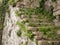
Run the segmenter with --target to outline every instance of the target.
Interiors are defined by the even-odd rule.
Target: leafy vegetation
[[[51,9],[47,11],[45,8],[45,2],[48,0],[42,0],[38,3],[40,4],[38,8],[37,6],[36,9],[32,8],[20,8],[20,10],[15,12],[17,16],[26,15],[28,15],[31,19],[31,15],[35,15],[33,14],[44,16],[44,18],[48,19],[48,21],[52,22],[55,18],[55,16],[53,16],[53,11],[54,7],[51,5],[49,8]],[[57,29],[60,29],[57,27],[52,27],[54,26],[50,27],[48,26],[46,27],[42,26],[41,28],[41,25],[39,30],[40,32],[44,32],[44,36],[45,35],[50,38],[54,39],[55,38],[56,40],[57,36],[56,33]],[[33,33],[29,31],[28,30],[25,25],[24,23],[26,22],[23,23],[19,22],[17,22],[17,26],[18,24],[21,29],[19,29],[19,31],[17,33],[18,36],[21,36],[21,30],[25,31],[27,35],[30,39],[33,39],[34,37]],[[11,0],[7,2],[9,3],[7,4],[15,5],[17,1],[13,0]],[[32,23],[29,24],[34,27],[35,25]],[[56,2],[56,0],[52,0],[52,2]],[[41,16],[37,17],[40,18],[40,17]],[[23,0],[19,0],[21,1]],[[6,4],[6,3],[5,2],[5,4]],[[7,7],[6,8],[7,10]],[[52,34],[53,34],[53,35],[52,36]]]
[[[29,39],[33,40],[34,38],[34,33],[33,35],[32,31],[27,31],[27,35],[29,38]]]
[[[18,24],[20,28],[17,33],[18,36],[21,36],[22,32],[20,31],[22,30],[26,32],[26,36],[32,40],[34,39],[34,36],[32,32],[27,30],[26,26],[22,23],[18,22],[17,21],[17,26]]]
[[[60,29],[59,27],[43,27],[45,26],[39,28],[41,29],[38,31],[43,32],[44,32],[44,35],[48,37],[47,38],[55,39],[59,39],[56,32],[59,28]]]
[[[17,22],[17,24],[21,29],[22,30],[27,31],[27,29],[23,23],[19,22]]]
[[[35,14],[35,9],[31,8],[20,8],[20,10],[19,11],[15,11],[16,15],[18,16],[25,15],[29,15],[30,18],[32,14]]]
[[[16,4],[17,0],[9,0],[8,3],[8,5],[12,5]]]
[[[57,2],[57,0],[52,0],[52,2]]]
[[[7,1],[6,0],[2,0],[2,4],[0,5],[0,24],[1,26],[0,26],[0,30],[3,30],[3,28],[4,26],[3,26],[3,23],[4,23],[4,17],[5,17],[5,13],[8,8],[7,8],[6,4],[7,5]],[[7,9],[6,8],[7,8]]]
[[[20,38],[22,33],[21,30],[19,30],[18,29],[17,34]]]
[[[50,9],[50,10],[47,11],[45,8],[45,2],[48,0],[42,0],[38,3],[40,4],[38,8],[37,6],[36,9],[32,8],[20,8],[20,12],[22,13],[18,13],[16,10],[16,14],[19,15],[20,15],[24,14],[29,15],[30,18],[32,14],[42,15],[41,14],[43,15],[41,16],[45,16],[49,21],[53,21],[55,18],[55,16],[53,16],[53,10],[54,8],[51,4]]]
[[[48,0],[42,0],[38,3],[40,4],[38,8],[37,6],[36,9],[32,8],[20,8],[20,10],[15,12],[17,15],[17,16],[21,16],[22,14],[25,15],[29,15],[27,16],[31,17],[31,15],[36,14],[37,15],[42,15],[37,18],[41,19],[39,18],[42,16],[47,19],[48,19],[48,21],[52,22],[55,18],[55,16],[53,16],[53,11],[54,7],[51,5],[49,8],[51,9],[47,11],[45,8],[45,2]],[[55,39],[59,37],[57,36],[56,32],[59,28],[60,27],[50,26],[52,27],[42,25],[41,27],[40,25],[39,31],[44,33],[44,36],[47,36],[47,38]],[[33,33],[30,31],[29,32],[25,25],[26,22],[23,23],[25,24],[21,23],[17,22],[19,23],[17,23],[21,29],[22,30],[26,31],[27,36],[31,39],[35,38],[34,37]],[[30,25],[33,27],[35,27],[34,23],[30,22]],[[22,32],[18,31],[18,36],[20,34],[21,36],[21,33]],[[55,2],[57,0],[51,0]],[[20,14],[20,12],[21,12],[21,13]],[[20,32],[20,33],[19,34],[19,32]],[[52,36],[52,34],[53,34],[53,35]]]

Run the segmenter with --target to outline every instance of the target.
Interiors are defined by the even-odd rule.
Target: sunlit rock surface
[[[24,33],[26,32],[22,32],[23,37],[22,35],[22,37],[18,37],[17,34],[17,32],[19,29],[18,25],[16,25],[17,21],[22,21],[17,15],[16,17],[15,11],[20,9],[16,6],[16,7],[9,6],[10,11],[10,15],[6,12],[5,20],[4,25],[4,27],[2,39],[2,44],[5,45],[17,45],[22,44],[20,45],[25,45],[28,40],[28,45],[36,45],[35,41],[32,41],[28,39],[27,41],[27,37],[24,36]],[[30,3],[29,1],[25,0],[23,1],[27,3],[23,3],[25,4],[24,5],[29,8],[29,5],[31,7],[35,7],[37,5],[38,8],[38,4],[34,4],[40,1],[33,0],[37,2],[32,3],[34,5],[31,5],[27,4]],[[57,19],[54,20],[55,24],[55,25],[59,25],[60,23],[59,22],[57,17],[56,16]],[[38,44],[40,45],[41,44],[41,40]],[[49,6],[51,4],[46,5]],[[47,3],[47,2],[46,1],[46,3]],[[47,8],[47,7],[46,6],[46,8]],[[60,12],[60,11],[59,10],[59,12]],[[55,14],[55,13],[54,12],[54,14]],[[56,12],[56,14],[57,14],[57,13]],[[23,16],[22,15],[22,17],[23,17]],[[40,38],[40,37],[39,36],[39,38]]]
[[[16,6],[15,8],[14,8],[10,6],[10,15],[9,17],[8,13],[6,13],[4,26],[6,26],[4,28],[3,35],[2,39],[3,45],[17,45],[21,42],[20,41],[21,38],[18,37],[16,33],[19,28],[16,24],[16,23],[18,19],[19,18],[15,16],[15,10],[17,10]]]
[[[17,3],[17,6],[16,7],[9,6],[9,10],[10,10],[10,16],[8,12],[6,12],[6,16],[5,15],[4,30],[3,30],[2,43],[3,45],[19,45],[20,43],[21,45],[26,45],[26,42],[28,41],[28,45],[36,45],[36,43],[34,41],[33,42],[31,41],[29,39],[27,40],[27,37],[23,36],[22,37],[19,37],[17,36],[17,32],[19,29],[18,25],[16,25],[17,21],[23,21],[18,16],[16,16],[15,12],[16,10],[19,10],[18,6],[21,6],[21,5],[19,5],[20,3]],[[26,7],[29,7],[29,6],[32,7],[33,6],[33,7],[36,6],[35,3],[39,2],[39,1],[33,0],[32,4],[33,3],[33,5],[31,5],[31,3],[28,1],[27,0],[24,0],[22,3],[23,3],[23,5],[25,5]],[[22,35],[24,35],[24,32],[22,32]],[[34,2],[34,3],[33,2]],[[30,3],[30,4],[29,3]],[[27,5],[28,4],[28,5]],[[37,5],[38,5],[38,4]]]
[[[14,7],[10,6],[10,15],[9,17],[8,13],[6,13],[4,27],[5,25],[3,32],[2,41],[3,45],[19,45],[19,44],[23,45],[21,44],[25,45],[25,43],[27,40],[28,39],[24,36],[20,37],[17,36],[17,32],[19,29],[18,25],[16,25],[17,21],[23,21],[18,17],[16,16],[15,11],[20,9],[18,7]],[[31,42],[27,44],[30,45],[32,44],[33,45],[35,45],[35,43],[30,41],[28,42]],[[23,34],[25,33],[23,32],[22,32]]]

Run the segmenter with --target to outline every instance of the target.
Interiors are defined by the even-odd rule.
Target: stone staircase
[[[50,43],[49,43],[49,41],[47,41],[48,39],[46,36],[44,36],[44,32],[39,32],[39,28],[41,28],[41,26],[44,26],[46,29],[47,27],[51,27],[52,28],[54,26],[54,23],[52,22],[47,21],[47,19],[44,18],[39,18],[39,16],[38,15],[31,15],[30,19],[29,16],[26,15],[23,15],[23,17],[22,17],[22,14],[21,17],[22,19],[26,19],[24,20],[25,21],[25,24],[27,26],[28,29],[28,31],[32,31],[33,34],[34,34],[34,39],[36,39],[38,41],[38,45],[47,45],[50,44],[50,45],[57,45],[58,44],[59,45],[59,41],[58,42],[56,41],[56,43],[54,41],[50,41]],[[46,40],[45,42],[44,40]],[[54,43],[54,44],[51,43]],[[47,43],[48,42],[48,44]],[[42,43],[40,44],[40,43]],[[23,23],[23,22],[22,23]]]
[[[35,38],[38,42],[38,45],[55,45],[59,45],[59,41],[57,42],[58,41],[53,42],[55,41],[50,41],[49,39],[49,42],[47,36],[44,36],[44,32],[39,32],[39,31],[42,25],[43,26],[46,28],[48,27],[52,27],[51,28],[55,26],[56,25],[52,22],[51,22],[42,15],[36,15],[32,14],[34,15],[22,15],[19,17],[23,20],[22,24],[23,23],[27,26],[28,30],[28,31],[32,31],[32,32],[34,35],[34,40]],[[30,8],[29,5],[28,7]],[[59,12],[58,11],[58,13],[59,13]],[[54,14],[55,14],[55,13],[54,12]],[[47,43],[48,43],[49,44],[47,44]],[[53,44],[53,43],[54,43],[55,44]]]

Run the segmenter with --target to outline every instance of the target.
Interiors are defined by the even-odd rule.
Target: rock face
[[[16,16],[15,11],[20,9],[18,7],[12,7],[12,6],[9,6],[9,10],[10,10],[10,16],[8,12],[6,12],[6,16],[5,15],[4,30],[3,30],[2,43],[3,45],[20,45],[21,44],[21,45],[26,45],[25,43],[26,43],[27,40],[27,37],[23,36],[22,37],[19,37],[17,36],[17,32],[19,29],[18,25],[16,25],[17,21],[20,21],[21,22],[22,20],[19,17]],[[28,39],[29,42],[28,42],[28,45],[36,45],[36,43],[34,41],[33,42]],[[26,3],[25,5],[26,5],[27,8],[27,5],[26,4],[28,3],[28,1],[24,0],[23,3]],[[23,34],[22,35],[24,34],[24,32],[22,32]],[[18,4],[17,4],[19,6]],[[21,5],[20,6],[21,6]],[[29,7],[29,6],[28,6]]]
[[[17,36],[17,32],[19,29],[18,25],[16,25],[17,21],[23,21],[18,17],[16,16],[15,11],[20,9],[18,7],[14,7],[10,6],[10,15],[9,17],[8,13],[6,13],[4,26],[5,26],[3,31],[2,42],[3,45],[19,45],[19,44],[23,45],[21,44],[25,45],[25,43],[27,40],[28,39],[24,36],[20,37]],[[28,45],[35,45],[35,42],[33,42],[29,41]],[[23,34],[25,33],[23,32],[22,32]]]
[[[8,12],[6,12],[6,16],[5,15],[4,30],[3,30],[2,43],[3,45],[26,45],[27,42],[27,45],[37,45],[36,43],[36,40],[35,39],[37,39],[38,41],[40,41],[40,39],[42,37],[43,33],[42,32],[38,32],[38,28],[40,28],[38,27],[39,26],[39,21],[42,21],[38,19],[36,19],[37,17],[36,15],[32,15],[32,16],[34,19],[31,18],[29,21],[29,22],[33,22],[34,24],[33,25],[31,24],[30,25],[27,22],[26,25],[28,25],[28,26],[36,26],[37,25],[37,27],[28,27],[30,32],[32,30],[35,35],[35,38],[34,41],[31,41],[30,39],[27,39],[27,37],[26,36],[24,36],[25,32],[24,31],[22,31],[22,37],[18,37],[17,32],[19,30],[20,27],[16,24],[18,20],[20,22],[26,19],[26,18],[25,18],[26,16],[24,17],[24,15],[21,16],[21,18],[20,17],[16,16],[15,11],[19,10],[19,6],[23,5],[24,6],[26,7],[29,8],[29,7],[32,7],[33,8],[33,7],[38,7],[39,4],[38,4],[39,0],[37,1],[37,0],[34,0],[31,3],[28,0],[25,0],[20,4],[20,2],[19,3],[17,3],[16,7],[9,6],[9,10],[10,10],[10,16]],[[44,23],[40,23],[44,25],[45,24],[45,25],[48,24],[48,25],[52,25],[53,24],[47,23],[45,24],[46,20],[44,19],[44,21],[45,21]],[[38,45],[40,45],[41,42],[43,42],[42,40],[40,43],[38,42]],[[56,23],[57,21],[54,20]],[[35,4],[36,2],[37,4]],[[18,4],[20,4],[20,5],[18,5]],[[39,36],[41,34],[41,36]],[[24,3],[24,4],[21,4]],[[24,18],[24,19],[21,19]],[[58,18],[56,17],[56,18]],[[56,25],[57,25],[58,23]],[[37,38],[37,37],[39,37]],[[45,41],[44,42],[45,43]],[[32,3],[33,2],[33,3]],[[43,19],[42,19],[43,20]],[[39,21],[38,21],[39,20]],[[38,22],[38,23],[37,22]],[[37,35],[38,35],[38,36]],[[42,44],[41,44],[42,45]],[[44,45],[44,44],[43,44]],[[57,45],[57,44],[56,45]]]
[[[2,30],[0,30],[0,45],[2,45]]]
[[[57,0],[57,3],[53,4],[54,6],[54,10],[52,11],[54,11],[53,15],[57,17],[56,18],[54,21],[56,26],[60,26],[60,20],[59,22],[60,18],[60,15],[59,17],[60,13],[60,2],[59,4],[60,0]]]
[[[9,17],[8,13],[6,13],[4,26],[5,26],[3,33],[2,40],[3,45],[18,45],[20,41],[19,42],[20,38],[16,35],[17,30],[19,29],[16,25],[16,23],[18,19],[15,15],[14,11],[18,8],[14,8],[10,6],[10,15]]]

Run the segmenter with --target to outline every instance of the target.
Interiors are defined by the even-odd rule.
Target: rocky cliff
[[[45,2],[45,9],[49,9],[47,11],[51,8],[49,8],[51,4],[52,5],[54,6],[54,11],[53,9],[54,13],[53,14],[56,18],[54,20],[52,19],[54,21],[50,21],[50,17],[47,18],[46,15],[40,14],[42,13],[38,14],[34,14],[37,12],[33,12],[36,10],[33,10],[37,8],[35,7],[39,7],[39,0],[25,0],[21,1],[17,1],[17,3],[13,5],[9,5],[9,12],[6,12],[5,16],[4,27],[2,38],[2,44],[5,45],[50,45],[48,44],[52,45],[50,44],[55,45],[59,45],[59,38],[60,40],[59,36],[56,36],[60,34],[60,33],[57,34],[57,32],[59,32],[59,29],[60,24],[59,19],[60,21],[59,17],[60,18],[59,16],[55,16],[59,14],[58,12],[60,12],[60,11],[56,12],[58,11],[55,11],[59,9],[59,0],[58,1],[53,3],[49,0]],[[58,31],[55,30],[57,29]],[[57,25],[57,28],[56,27]]]

